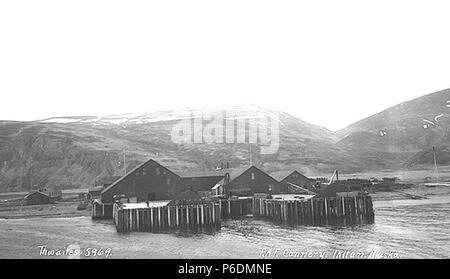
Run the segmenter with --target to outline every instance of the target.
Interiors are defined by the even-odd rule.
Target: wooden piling
[[[293,201],[253,198],[252,203],[253,208],[252,212],[255,217],[260,217],[268,219],[274,222],[292,225],[292,224],[307,225],[319,225],[340,224],[349,225],[374,222],[374,215],[371,197],[366,195],[351,197],[342,197],[315,199],[315,198],[305,201],[293,200]]]
[[[170,232],[175,230],[192,233],[203,232],[213,232],[220,229],[221,223],[221,218],[220,205],[216,203],[208,203],[199,205],[186,205],[168,206],[153,208],[124,208],[122,205],[114,204],[112,213],[115,226],[118,232],[142,231],[153,232]]]

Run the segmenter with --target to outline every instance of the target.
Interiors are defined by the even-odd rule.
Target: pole
[[[126,158],[125,151],[125,147],[123,147],[123,175],[126,175]]]
[[[252,157],[251,144],[249,139],[249,151],[250,155],[249,153],[250,157],[249,155],[250,159],[250,167],[252,164]]]
[[[439,180],[439,176],[437,164],[436,155],[436,150],[434,146],[433,147],[433,151],[434,163],[436,175],[436,181],[438,184]]]

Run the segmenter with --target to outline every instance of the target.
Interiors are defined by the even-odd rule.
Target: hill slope
[[[188,109],[183,111],[166,111],[141,115],[117,115],[101,117],[89,116],[59,117],[30,122],[0,121],[0,183],[2,191],[25,190],[44,186],[61,188],[90,187],[97,177],[112,175],[121,175],[123,171],[123,149],[126,149],[126,165],[128,170],[150,157],[175,170],[184,171],[189,169],[202,170],[212,170],[222,161],[229,161],[232,167],[249,162],[249,145],[240,143],[228,144],[208,144],[204,143],[184,144],[175,143],[171,139],[172,128],[181,121],[203,117],[207,126],[209,117],[222,113],[219,109],[209,111]],[[279,120],[280,138],[280,146],[277,153],[268,155],[260,154],[258,145],[252,144],[252,162],[269,170],[276,170],[288,165],[296,166],[307,172],[319,169],[331,170],[330,165],[338,164],[340,160],[335,160],[341,152],[333,146],[336,136],[331,132],[323,128],[307,123],[287,114],[251,106],[229,108],[227,111],[234,110],[239,115],[234,118],[246,118],[250,121],[260,121],[264,116],[277,115]]]
[[[319,173],[331,173],[335,169],[345,172],[355,172],[402,168],[420,165],[431,165],[433,161],[432,146],[437,146],[438,164],[450,164],[450,90],[444,90],[403,103],[355,123],[336,133],[304,121],[285,113],[249,105],[228,107],[226,112],[232,112],[232,116],[225,115],[223,109],[189,109],[173,111],[163,111],[144,114],[126,114],[103,116],[81,116],[59,117],[28,122],[10,121],[0,121],[0,191],[27,190],[40,187],[71,188],[92,186],[97,177],[124,174],[123,151],[125,149],[127,170],[152,157],[175,171],[197,170],[212,170],[222,162],[229,162],[232,167],[248,163],[252,158],[252,163],[270,172],[285,169],[297,169],[307,175],[315,175]],[[261,123],[265,118],[275,116],[279,127],[279,150],[273,154],[261,155],[257,144],[250,145],[245,143],[177,143],[170,138],[174,127],[182,121],[201,120],[202,127],[206,127],[216,116],[229,120],[246,119],[251,123]],[[250,133],[247,125],[245,133]]]
[[[438,164],[450,164],[448,151],[448,147],[450,143],[450,89],[441,91],[423,96],[407,102],[402,103],[353,124],[336,133],[339,138],[338,146],[351,153],[363,149],[367,152],[371,152],[376,156],[380,157],[387,153],[399,158],[403,165],[410,166],[417,164],[432,164],[429,155],[432,151],[432,147],[436,146],[440,148],[439,159]]]

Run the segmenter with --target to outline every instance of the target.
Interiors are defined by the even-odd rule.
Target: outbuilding
[[[38,205],[49,204],[53,202],[49,194],[45,192],[37,191],[30,193],[24,197],[26,205]]]

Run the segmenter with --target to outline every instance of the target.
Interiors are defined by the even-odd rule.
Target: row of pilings
[[[124,207],[118,203],[114,204],[113,213],[113,218],[118,232],[129,232],[133,231],[140,232],[172,232],[207,233],[211,233],[221,229],[221,222],[219,204],[210,202],[210,203],[187,205],[174,205],[158,207],[134,208],[128,208]]]
[[[168,205],[160,207],[141,207],[116,203],[112,205],[112,217],[118,232],[172,232],[211,233],[220,230],[222,220],[231,219],[236,219],[251,215],[256,218],[271,221],[278,224],[323,226],[324,225],[345,225],[369,224],[374,222],[374,213],[371,195],[359,195],[350,197],[315,198],[304,200],[289,200],[252,197],[236,199],[229,199],[193,204]]]
[[[259,218],[267,219],[277,223],[292,225],[311,225],[315,226],[328,225],[346,225],[369,224],[374,222],[374,213],[372,199],[370,195],[358,195],[360,196],[344,197],[322,198],[314,198],[303,201],[297,200],[253,199],[253,216]]]

